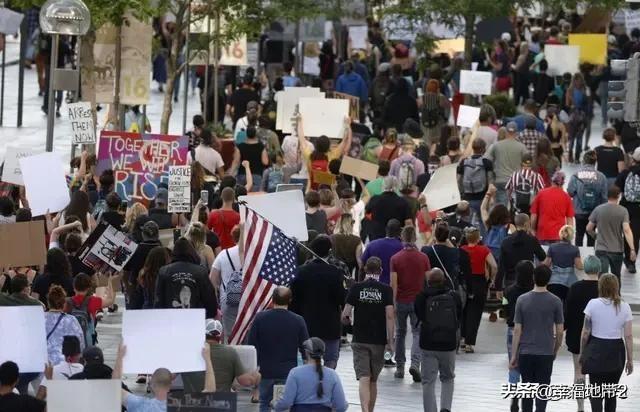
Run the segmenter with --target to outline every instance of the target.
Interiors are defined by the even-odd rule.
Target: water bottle
[[[384,356],[385,361],[388,361],[392,359],[392,353],[389,351],[385,351]]]

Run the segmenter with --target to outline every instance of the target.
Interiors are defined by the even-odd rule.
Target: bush
[[[497,119],[502,119],[506,117],[512,117],[516,115],[516,106],[514,102],[511,98],[505,94],[494,94],[494,95],[485,96],[484,103],[489,104],[493,107],[496,113]]]

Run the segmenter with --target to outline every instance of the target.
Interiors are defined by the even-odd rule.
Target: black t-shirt
[[[246,115],[247,108],[247,104],[251,101],[255,101],[259,103],[260,99],[258,93],[254,90],[250,88],[239,88],[231,95],[229,103],[234,108],[233,117],[234,125],[237,120]]]
[[[640,127],[635,126],[639,123],[635,122],[632,123],[624,122],[623,121],[621,131],[620,129],[621,142],[625,152],[628,153],[632,153],[640,144]]]
[[[173,228],[172,219],[172,214],[168,213],[167,209],[157,208],[151,208],[148,213],[149,219],[157,223],[160,230]]]
[[[408,202],[393,192],[383,192],[382,194],[373,196],[367,205],[366,212],[372,214],[372,222],[370,234],[370,240],[373,240],[385,237],[386,233],[386,226],[389,220],[396,219],[403,225],[405,220],[412,219]]]
[[[618,176],[618,161],[624,161],[624,153],[619,147],[599,145],[595,150],[597,157],[597,170],[603,173],[608,178],[614,178]]]
[[[5,395],[0,396],[0,411],[5,412],[44,412],[46,409],[46,403],[31,396],[14,394],[13,392]]]
[[[125,220],[123,215],[116,211],[106,211],[101,214],[101,219],[105,221],[120,231],[124,224]]]
[[[48,273],[37,275],[33,281],[32,290],[35,293],[39,294],[39,299],[44,305],[48,305],[47,297],[49,290],[52,285],[59,285],[64,289],[68,296],[74,296],[73,284],[73,280],[71,276],[55,275]]]
[[[386,326],[386,306],[393,306],[393,294],[392,287],[370,278],[362,282],[354,284],[349,291],[346,302],[354,307],[353,338],[353,342],[381,345],[387,344]]]
[[[245,160],[249,161],[250,165],[251,173],[254,175],[262,175],[265,167],[262,162],[262,154],[265,148],[261,141],[256,143],[242,143],[238,145],[238,149],[240,153],[241,161]],[[238,169],[238,175],[245,175],[246,173],[244,166]]]

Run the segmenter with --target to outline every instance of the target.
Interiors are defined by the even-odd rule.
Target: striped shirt
[[[505,186],[505,190],[507,190],[510,199],[512,194],[512,193],[517,186],[524,180],[528,181],[532,188],[534,194],[543,189],[545,185],[541,175],[533,170],[529,168],[526,169],[522,169],[513,173]]]

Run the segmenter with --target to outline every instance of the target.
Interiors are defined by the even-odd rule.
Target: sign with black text
[[[181,393],[177,391],[169,393],[167,401],[167,412],[237,412],[237,393],[231,392],[226,393],[222,392],[208,393]]]
[[[191,168],[188,164],[187,166],[169,166],[168,193],[168,213],[187,213],[191,211]]]
[[[92,111],[90,102],[78,102],[76,103],[67,104],[69,116],[69,119],[71,123],[72,137],[72,144],[96,144],[96,137]]]

